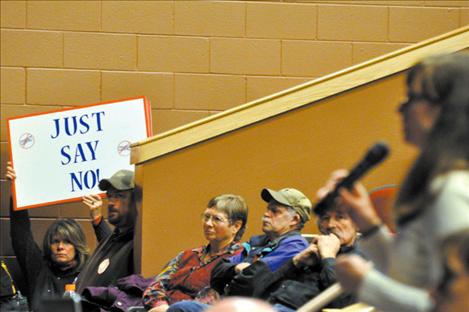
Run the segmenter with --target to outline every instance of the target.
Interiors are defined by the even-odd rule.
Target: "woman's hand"
[[[88,206],[91,218],[94,220],[102,216],[102,210],[103,202],[100,196],[95,194],[93,195],[86,195],[82,197],[82,202],[87,206]]]
[[[16,173],[12,165],[11,161],[8,161],[7,164],[5,176],[7,180],[15,181],[14,180],[16,179]]]
[[[348,213],[361,232],[365,232],[371,228],[382,223],[382,221],[376,212],[371,201],[367,191],[365,187],[360,183],[355,183],[355,185],[349,190],[345,188],[341,188],[339,191],[340,197],[343,203],[347,208]]]
[[[339,191],[339,200],[336,204],[342,206],[350,216],[359,229],[361,231],[365,231],[382,222],[375,210],[372,204],[366,189],[361,183],[356,182],[350,190],[342,187]],[[326,196],[329,192],[333,191],[338,183],[344,179],[349,173],[347,170],[341,169],[333,172],[330,177],[325,186],[320,189],[317,193],[317,197],[321,199]]]
[[[364,259],[357,255],[348,255],[344,256],[341,256],[337,259],[335,269],[338,281],[340,282],[341,286],[346,292],[351,293],[355,293],[359,288],[365,276],[372,268],[372,264]]]

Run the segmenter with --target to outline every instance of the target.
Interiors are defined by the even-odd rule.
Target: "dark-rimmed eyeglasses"
[[[419,101],[424,100],[430,102],[432,101],[425,95],[423,94],[409,94],[405,100],[400,103],[399,107],[399,111],[402,112],[406,110],[413,104],[418,102]]]

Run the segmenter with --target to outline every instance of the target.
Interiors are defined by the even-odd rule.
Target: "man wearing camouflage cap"
[[[301,192],[293,188],[285,188],[278,191],[265,188],[261,193],[261,197],[267,204],[266,210],[262,219],[262,229],[264,235],[252,236],[248,242],[243,244],[245,247],[245,252],[237,256],[230,258],[228,262],[222,263],[216,267],[212,273],[211,286],[221,293],[225,290],[225,286],[228,284],[227,290],[228,294],[236,294],[238,295],[249,294],[249,289],[245,294],[243,289],[235,290],[235,283],[230,284],[236,275],[238,279],[242,276],[241,272],[251,264],[259,260],[263,262],[273,271],[280,267],[283,263],[290,259],[299,252],[305,249],[308,245],[307,241],[302,237],[300,232],[304,225],[310,218],[310,213],[312,206],[311,201]]]
[[[136,208],[134,178],[134,173],[129,170],[119,170],[110,179],[104,179],[99,182],[99,187],[102,191],[106,191],[106,195],[108,200],[108,219],[109,223],[115,226],[114,231],[100,242],[95,251],[79,275],[77,282],[77,292],[82,293],[85,288],[89,286],[107,286],[114,285],[119,278],[130,275],[134,273],[133,248],[134,227],[136,219]],[[105,222],[100,219],[100,223]]]

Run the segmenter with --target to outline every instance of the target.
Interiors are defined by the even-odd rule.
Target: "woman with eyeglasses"
[[[399,108],[403,121],[405,140],[419,149],[420,153],[401,186],[394,209],[397,227],[397,235],[391,235],[374,210],[364,187],[358,183],[351,191],[344,189],[340,191],[341,199],[351,208],[349,212],[362,233],[360,248],[373,261],[374,267],[360,257],[350,256],[337,260],[336,273],[342,287],[347,292],[357,294],[359,300],[375,307],[380,311],[430,311],[434,304],[428,290],[435,288],[443,275],[443,264],[441,259],[439,246],[444,239],[462,229],[469,228],[469,55],[462,53],[427,58],[410,69],[407,75],[407,88],[408,98]]]
[[[153,312],[159,312],[166,311],[170,304],[183,300],[197,300],[204,303],[210,303],[217,298],[217,293],[209,288],[211,271],[223,258],[227,258],[242,252],[242,248],[239,242],[246,228],[248,209],[245,201],[240,195],[224,194],[211,199],[202,215],[203,232],[208,244],[201,247],[184,251],[180,253],[168,263],[161,273],[157,275],[154,281],[145,291],[143,297],[143,302],[146,308]]]

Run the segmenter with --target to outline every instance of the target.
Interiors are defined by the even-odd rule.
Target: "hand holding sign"
[[[22,178],[12,182],[12,191],[15,210],[32,208],[52,204],[82,200],[82,196],[99,193],[98,184],[101,179],[121,169],[134,170],[130,162],[130,144],[146,138],[151,135],[151,108],[149,102],[143,97],[132,99],[73,108],[30,116],[9,118],[8,123],[10,142],[10,158],[17,174]],[[91,208],[90,213],[95,216],[98,212],[94,206],[99,200],[90,198],[83,202]]]
[[[11,161],[8,161],[7,164],[5,176],[7,180],[9,180],[14,181],[16,178],[16,173],[12,165]]]
[[[93,220],[99,219],[102,215],[102,210],[103,202],[100,196],[96,194],[92,195],[87,195],[83,196],[82,201],[86,206],[88,206],[90,211],[90,215]]]

